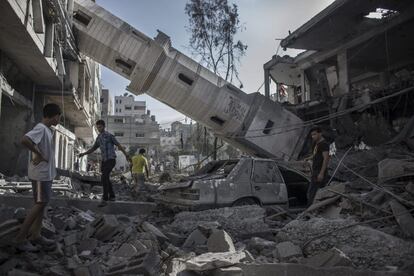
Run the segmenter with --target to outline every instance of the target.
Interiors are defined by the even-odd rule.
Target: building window
[[[143,133],[136,133],[136,137],[145,137],[145,134]]]
[[[130,106],[125,106],[125,110],[132,110],[132,107]]]
[[[116,123],[124,123],[124,119],[122,118],[115,118],[114,121]]]
[[[179,79],[183,82],[190,86],[193,84],[193,80],[189,77],[181,73],[178,76]]]
[[[100,99],[100,103],[103,103],[104,102],[104,98],[102,96]]]
[[[134,110],[145,110],[145,106],[134,106]]]
[[[124,135],[124,133],[122,132],[116,132],[115,131],[114,136],[119,137],[123,137]]]

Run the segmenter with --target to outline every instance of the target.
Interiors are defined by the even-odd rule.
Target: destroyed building
[[[337,147],[346,147],[362,141],[369,146],[376,146],[389,141],[393,138],[406,141],[412,148],[411,137],[413,110],[409,108],[414,99],[413,87],[414,83],[414,62],[412,58],[414,43],[412,32],[414,25],[414,7],[412,1],[335,1],[331,5],[283,39],[280,44],[282,48],[305,50],[295,57],[277,55],[264,65],[265,85],[265,96],[270,97],[270,79],[277,84],[279,94],[282,86],[286,90],[288,101],[284,103],[285,108],[289,109],[306,122],[322,124],[335,130],[337,136],[335,140]]]
[[[268,99],[270,88],[266,88],[266,97],[257,94],[249,95],[232,86],[173,48],[165,34],[161,33],[153,40],[89,0],[31,0],[0,1],[0,41],[2,72],[1,139],[2,147],[0,163],[7,175],[0,175],[0,275],[98,275],[227,276],[288,275],[332,275],[409,276],[414,270],[414,212],[413,154],[410,150],[412,82],[412,32],[408,31],[412,24],[414,3],[407,1],[361,1],[337,0],[282,41],[282,46],[308,50],[294,58],[276,56],[265,67],[265,76],[284,86],[288,102],[275,103]],[[99,68],[95,60],[131,80],[130,90],[136,93],[145,92],[203,123],[224,139],[253,155],[273,157],[278,161],[299,159],[306,148],[307,125],[317,123],[332,127],[339,150],[332,157],[329,185],[319,190],[312,205],[306,208],[287,208],[259,205],[234,206],[200,211],[175,211],[152,202],[158,194],[162,175],[152,175],[147,184],[147,190],[133,198],[126,175],[114,175],[113,179],[117,200],[100,209],[97,204],[102,195],[102,188],[94,178],[67,171],[53,182],[53,195],[42,226],[42,235],[56,240],[53,250],[38,248],[38,252],[20,252],[12,242],[33,202],[30,181],[10,177],[16,164],[24,166],[27,160],[12,136],[20,137],[40,115],[38,111],[43,103],[50,101],[65,104],[67,116],[57,131],[82,144],[92,140],[94,130],[90,126],[99,110]],[[180,182],[180,175],[171,175],[168,180],[173,185],[187,187],[175,194],[191,198],[198,196],[187,181]],[[232,169],[222,166],[213,174],[202,174],[215,181],[205,182],[219,189],[225,173],[231,177]],[[57,166],[70,169],[65,140],[58,140]],[[70,48],[72,26],[80,53]],[[55,26],[42,35],[42,20]],[[362,142],[372,147],[351,147],[347,152],[341,148]],[[44,51],[52,45],[54,55],[45,57]],[[237,182],[228,182],[230,189],[238,189]],[[245,178],[254,177],[250,170],[244,170]],[[59,43],[50,42],[50,30]],[[258,189],[266,198],[271,193]],[[388,137],[381,134],[389,130]],[[249,190],[257,189],[247,184]]]
[[[25,175],[27,170],[28,152],[20,146],[20,138],[37,122],[42,119],[42,108],[45,103],[52,102],[59,104],[63,111],[63,118],[55,133],[56,159],[57,166],[62,169],[74,169],[75,159],[75,154],[79,152],[96,137],[97,133],[93,126],[96,119],[100,117],[100,100],[101,89],[99,64],[78,52],[76,43],[72,28],[72,21],[73,1],[47,0],[21,1],[7,0],[0,3],[1,16],[0,23],[1,34],[0,39],[0,95],[1,101],[0,116],[0,138],[1,142],[0,171],[8,175]],[[86,157],[78,161],[80,169],[86,170]]]

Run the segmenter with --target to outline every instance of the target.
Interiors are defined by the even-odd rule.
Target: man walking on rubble
[[[322,135],[322,131],[320,127],[317,126],[312,128],[310,132],[313,143],[312,168],[311,182],[308,189],[308,206],[310,206],[313,202],[318,189],[324,187],[328,180],[328,165],[330,157],[329,154],[329,143],[324,139]]]
[[[50,127],[56,125],[60,122],[61,110],[57,104],[46,104],[43,109],[43,118],[41,122],[37,124],[34,128],[23,136],[21,140],[22,145],[30,150],[31,159],[28,170],[28,176],[32,183],[32,189],[35,203],[28,213],[15,240],[18,249],[22,251],[37,251],[37,247],[33,246],[33,244],[48,248],[55,246],[55,241],[46,238],[41,235],[41,229],[45,208],[50,199],[52,191],[52,182],[56,175],[55,158],[53,138],[53,133]]]
[[[126,152],[124,147],[118,142],[114,135],[106,131],[105,130],[105,122],[102,120],[98,120],[96,124],[99,134],[92,148],[87,151],[83,153],[79,154],[79,157],[93,153],[96,149],[100,148],[102,158],[101,169],[101,181],[103,188],[103,195],[102,200],[98,207],[103,207],[107,205],[107,201],[115,201],[115,196],[110,178],[110,174],[115,166],[116,162],[116,155],[115,151],[114,146],[117,146],[120,151],[122,151],[129,163],[131,163],[131,159]]]
[[[148,163],[147,159],[145,156],[145,149],[139,149],[139,154],[132,157],[132,171],[134,182],[134,187],[133,189],[136,196],[138,196],[140,190],[145,190],[145,179],[144,172],[146,173],[147,179],[149,178],[149,174]]]

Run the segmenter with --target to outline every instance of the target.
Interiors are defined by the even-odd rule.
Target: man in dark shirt
[[[105,122],[102,120],[98,120],[96,124],[99,134],[92,148],[87,151],[83,153],[79,154],[79,157],[89,154],[100,148],[102,159],[101,170],[102,174],[101,177],[101,181],[103,188],[103,193],[102,202],[97,206],[102,207],[106,205],[106,200],[115,201],[115,196],[110,179],[110,174],[116,163],[116,156],[114,146],[117,146],[120,151],[122,151],[128,161],[131,163],[131,159],[128,155],[124,149],[113,135],[105,130]]]
[[[316,126],[311,129],[311,135],[313,143],[312,168],[312,173],[311,182],[308,191],[308,205],[312,204],[315,196],[318,189],[325,186],[328,179],[327,170],[328,172],[329,154],[329,144],[323,137],[321,128]]]

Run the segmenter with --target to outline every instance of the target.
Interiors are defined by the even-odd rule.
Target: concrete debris
[[[385,182],[395,179],[403,177],[414,176],[414,162],[411,160],[404,160],[392,159],[388,158],[383,160],[378,163],[378,181],[382,183]]]
[[[386,265],[399,266],[414,258],[414,242],[402,239],[385,233],[367,226],[363,226],[359,225],[339,231],[334,231],[356,222],[349,219],[343,219],[329,220],[321,218],[313,218],[307,221],[299,220],[292,221],[280,230],[276,237],[279,241],[290,241],[299,246],[303,246],[308,241],[324,233],[330,233],[330,234],[316,239],[310,242],[303,250],[305,255],[312,255],[329,250],[334,247],[340,250],[349,257],[354,265],[358,268],[368,268],[383,269]]]
[[[395,200],[390,201],[390,206],[396,220],[400,226],[403,232],[409,237],[414,238],[414,218],[406,208]]]
[[[236,252],[235,247],[231,238],[228,233],[223,230],[214,230],[212,234],[210,236],[207,241],[207,247],[209,252]]]
[[[305,259],[304,258],[303,263],[314,267],[325,267],[346,266],[352,266],[352,262],[343,252],[336,248],[333,248],[329,250],[313,256]]]
[[[240,251],[236,252],[226,252],[206,253],[186,260],[181,258],[179,261],[183,262],[185,266],[186,270],[199,271],[205,271],[223,267],[227,267],[232,266],[241,262],[246,256],[245,252]]]
[[[411,205],[414,201],[414,186],[411,178],[400,177],[388,179],[385,185],[378,185],[378,166],[358,170],[345,158],[345,164],[355,169],[358,174],[364,175],[365,180],[352,178],[346,182],[333,182],[318,191],[314,203],[307,209],[288,209],[281,206],[244,206],[176,213],[170,209],[147,202],[109,202],[106,208],[96,208],[97,203],[88,199],[75,199],[71,196],[58,195],[47,209],[42,227],[42,235],[55,240],[57,245],[55,251],[45,251],[41,247],[39,253],[20,254],[10,243],[18,232],[33,198],[25,196],[24,184],[15,189],[15,196],[2,196],[5,206],[0,206],[0,274],[33,273],[40,275],[181,275],[287,275],[329,275],[340,274],[383,275],[366,269],[399,271],[394,275],[404,275],[403,271],[409,271],[414,257],[414,248]],[[377,164],[383,158],[398,159],[389,152],[374,148],[351,155],[351,159],[377,160]],[[92,199],[99,199],[101,195],[92,193],[101,189],[91,182],[85,184],[72,179],[71,184],[83,195],[87,195]],[[119,197],[128,199],[128,189],[115,184]],[[156,184],[151,184],[145,198],[157,193]],[[350,174],[341,170],[339,176],[344,177]],[[136,206],[142,206],[142,210],[132,211]],[[22,206],[14,205],[21,198]],[[364,156],[372,154],[375,158]]]
[[[218,222],[226,232],[227,231],[233,238],[257,236],[254,234],[270,230],[269,227],[264,220],[265,214],[265,210],[258,206],[241,206],[239,207],[229,207],[218,209],[214,209],[196,212],[183,212],[179,213],[175,216],[174,220],[170,226],[173,231],[187,235],[197,228],[200,224],[205,223]]]
[[[302,257],[302,251],[300,247],[292,243],[293,242],[285,241],[287,242],[282,242],[277,244],[275,249],[273,252],[274,256],[277,258],[282,262],[288,261],[289,260],[293,258],[297,258]]]
[[[184,248],[194,248],[198,246],[205,246],[207,243],[207,239],[205,235],[198,229],[195,229],[187,238],[182,246]]]

